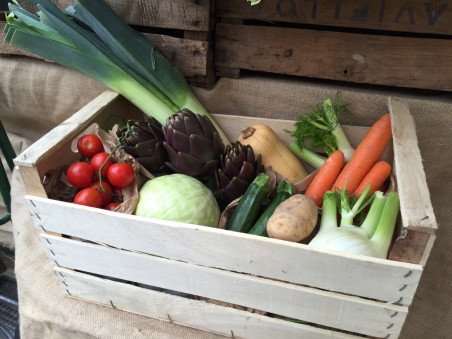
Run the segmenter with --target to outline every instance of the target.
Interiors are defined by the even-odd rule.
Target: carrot
[[[355,198],[361,195],[369,183],[371,187],[368,193],[368,197],[381,187],[386,180],[389,176],[392,168],[388,162],[384,161],[378,161],[370,170],[364,178],[358,187],[354,192]]]
[[[339,190],[345,188],[348,193],[352,194],[356,189],[372,167],[380,158],[392,136],[391,123],[389,114],[385,114],[376,122],[373,125],[356,149],[350,160],[345,166],[339,175],[331,188],[333,190]]]
[[[344,155],[342,151],[338,150],[332,153],[325,161],[306,190],[305,195],[312,199],[318,207],[321,207],[323,202],[322,198],[327,191],[330,190],[331,186],[334,182],[341,171],[344,163]]]

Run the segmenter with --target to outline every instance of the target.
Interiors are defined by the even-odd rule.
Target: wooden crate
[[[214,22],[213,13],[214,9],[213,0],[182,0],[162,1],[156,0],[136,1],[104,0],[111,6],[114,11],[137,30],[143,33],[173,65],[179,67],[189,82],[194,85],[204,87],[210,87],[215,83],[216,77],[213,62],[213,36]],[[15,48],[3,42],[4,34],[0,33],[0,54],[15,54],[33,56],[28,52]],[[72,4],[72,0],[52,0],[62,10]],[[29,11],[37,10],[25,0],[19,0],[20,4]],[[5,23],[4,13],[0,12],[0,32],[3,32]]]
[[[442,0],[431,2],[397,0],[367,1],[345,0],[336,1],[320,0],[266,0],[254,6],[242,0],[216,0],[216,19],[215,64],[218,75],[236,77],[242,69],[350,82],[448,91],[452,90],[452,61],[450,57],[452,50],[452,8],[450,1]]]
[[[400,233],[409,232],[407,236],[396,241],[391,252],[392,261],[311,248],[306,245],[213,228],[128,215],[49,199],[42,183],[48,172],[77,159],[71,148],[71,142],[94,121],[109,129],[118,118],[141,118],[143,114],[122,97],[111,91],[106,91],[60,125],[52,130],[15,159],[27,188],[27,204],[63,291],[72,297],[208,331],[246,338],[356,338],[362,335],[383,338],[396,338],[402,328],[435,238],[436,223],[429,197],[417,142],[414,124],[406,104],[396,99],[389,99],[393,128],[393,142],[386,153],[393,161],[401,203]],[[231,140],[235,140],[244,126],[258,122],[270,124],[287,144],[291,137],[282,129],[294,127],[291,121],[220,115],[213,115]],[[343,126],[352,143],[355,147],[369,129],[365,127]],[[205,301],[206,298],[221,301],[221,305]],[[242,306],[238,308],[228,307],[227,303]],[[284,318],[296,319],[300,322],[289,321]]]

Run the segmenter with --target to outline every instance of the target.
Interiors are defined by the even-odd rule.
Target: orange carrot
[[[339,190],[346,187],[346,191],[351,195],[356,189],[375,163],[379,160],[392,136],[391,123],[389,114],[385,114],[376,122],[373,125],[356,149],[350,160],[341,172],[331,188],[333,190]]]
[[[358,187],[354,192],[355,197],[359,197],[363,192],[369,183],[371,187],[368,193],[368,196],[372,195],[377,189],[379,189],[389,176],[392,168],[388,162],[384,161],[378,161],[370,170],[364,178]]]
[[[344,163],[344,155],[342,151],[338,150],[330,155],[325,161],[306,190],[305,195],[312,199],[318,207],[321,207],[323,202],[322,198],[327,191],[330,190],[331,186],[334,182],[341,171]]]

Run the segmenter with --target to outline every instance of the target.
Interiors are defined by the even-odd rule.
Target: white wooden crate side
[[[72,236],[128,250],[142,252],[200,265],[247,273],[311,286],[323,289],[408,305],[411,303],[422,272],[422,266],[316,249],[304,245],[230,231],[128,215],[38,197],[26,196],[28,207],[39,229]]]
[[[228,307],[220,306],[203,301],[199,301],[139,287],[133,285],[100,278],[55,266],[55,271],[62,287],[70,296],[87,300],[107,306],[156,318],[195,328],[223,334],[229,336],[240,337],[252,339],[272,339],[276,338],[295,339],[303,338],[310,339],[351,339],[359,337],[338,332],[295,323]]]
[[[41,138],[34,143],[22,153],[14,159],[14,163],[19,166],[28,167],[33,167],[54,149],[59,145],[79,131],[80,126],[102,113],[102,110],[117,99],[119,95],[115,92],[111,91],[105,91],[69,118],[59,125],[54,128]]]
[[[379,337],[394,336],[399,334],[408,312],[408,307],[394,305],[301,286],[228,271],[204,267],[149,255],[131,252],[54,236],[42,234],[43,242],[50,260],[60,266],[120,279],[133,281],[144,284],[223,301],[338,329]]]
[[[394,158],[395,170],[398,182],[398,191],[400,196],[402,221],[404,226],[408,229],[434,233],[438,227],[431,202],[425,174],[422,162],[422,158],[418,147],[418,143],[414,121],[410,113],[407,103],[399,99],[389,98],[388,105],[391,116],[394,147]]]

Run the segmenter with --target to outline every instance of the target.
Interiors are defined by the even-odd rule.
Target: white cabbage
[[[135,215],[199,225],[214,227],[218,226],[220,215],[220,210],[216,200],[211,190],[198,180],[190,176],[182,174],[171,174],[155,178],[145,183],[139,192],[139,198],[137,206],[135,210]]]

